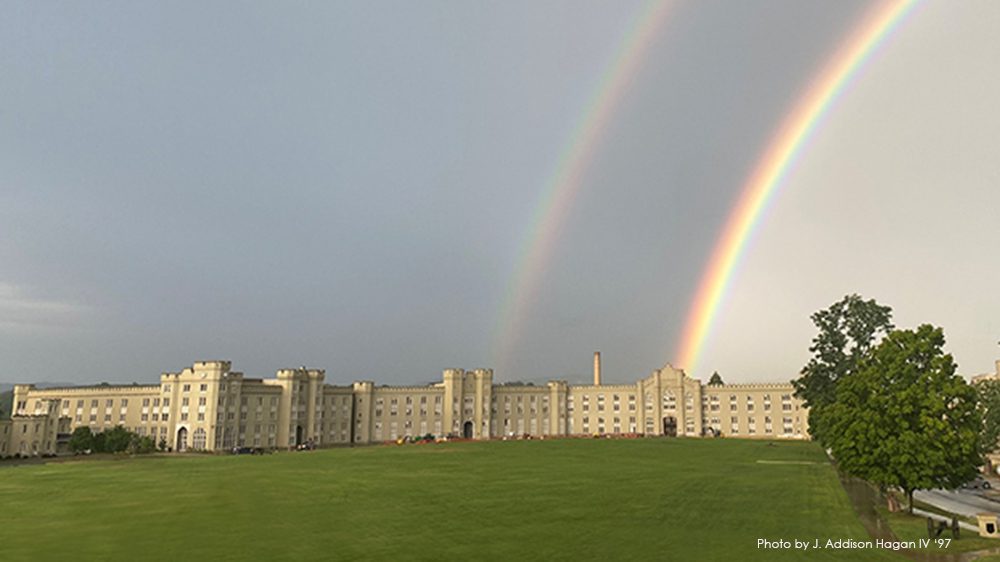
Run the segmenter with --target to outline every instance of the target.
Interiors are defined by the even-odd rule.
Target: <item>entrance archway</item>
[[[184,452],[187,450],[187,446],[188,430],[183,427],[178,430],[176,444],[176,448],[177,452]]]
[[[473,437],[473,422],[468,421],[463,424],[463,438],[470,439]]]
[[[663,435],[670,437],[677,437],[677,421],[675,417],[671,416],[667,416],[663,418]]]

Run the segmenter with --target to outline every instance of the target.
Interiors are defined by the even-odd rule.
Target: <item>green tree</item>
[[[96,432],[98,433],[93,433],[92,444],[91,448],[93,452],[98,453],[102,453],[106,452],[106,438],[107,436],[105,432]]]
[[[816,312],[810,317],[819,331],[809,349],[813,356],[802,370],[798,379],[792,381],[798,395],[809,409],[809,431],[812,437],[827,445],[826,409],[835,399],[838,381],[857,370],[860,361],[869,354],[877,339],[892,331],[891,307],[880,305],[874,300],[864,301],[857,293],[847,296],[827,309]]]
[[[827,407],[828,444],[841,470],[883,487],[897,487],[905,492],[912,514],[914,489],[955,488],[973,477],[982,460],[980,445],[981,418],[977,406],[977,392],[963,378],[955,374],[956,366],[951,356],[942,350],[945,341],[942,329],[922,324],[917,330],[892,331],[871,354],[860,362],[859,368],[840,379],[836,389],[835,401]]]
[[[155,440],[151,437],[147,436],[140,436],[134,433],[131,433],[131,441],[128,448],[128,452],[132,454],[146,454],[154,452],[156,448]]]
[[[104,452],[115,453],[127,451],[135,435],[119,425],[109,430],[103,432],[104,438]]]
[[[93,434],[89,427],[85,426],[75,428],[70,437],[68,445],[73,452],[78,453],[93,449]]]
[[[990,452],[996,450],[1000,436],[1000,380],[992,379],[977,381],[973,386],[977,392],[980,411],[983,421],[983,426],[981,434],[981,446],[984,452]]]
[[[717,371],[714,371],[708,382],[708,385],[723,385],[725,384],[723,380]]]

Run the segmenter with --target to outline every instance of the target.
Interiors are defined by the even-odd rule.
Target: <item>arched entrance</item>
[[[663,435],[670,437],[677,437],[677,421],[675,417],[671,416],[667,416],[663,418]]]
[[[303,430],[302,426],[298,425],[300,426],[296,426],[295,445],[300,445],[303,441]]]
[[[187,450],[187,446],[188,430],[183,427],[178,430],[176,444],[176,452],[184,452]]]
[[[473,437],[473,422],[468,421],[463,424],[463,438],[470,439]]]

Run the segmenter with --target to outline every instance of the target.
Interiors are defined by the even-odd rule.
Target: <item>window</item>
[[[207,384],[203,383],[201,385],[200,383],[199,391],[202,392],[206,392],[207,390]]]
[[[98,399],[97,401],[96,399],[91,401],[91,407],[94,408],[98,407]]]
[[[199,406],[205,406],[206,404],[206,397],[199,397]]]
[[[163,386],[163,390],[165,393],[170,392],[171,388],[171,385],[169,384],[164,384]]]
[[[159,399],[158,397],[153,399],[153,406],[156,407],[160,405],[160,397]]]
[[[182,406],[188,406],[189,404],[189,398],[187,397],[183,397],[182,400]]]
[[[107,401],[106,399],[106,407],[111,408],[109,407],[113,407],[113,401],[112,399],[108,399]]]
[[[190,384],[184,384],[182,388],[182,392],[189,392],[190,390]]]
[[[206,445],[206,433],[203,428],[199,428],[194,431],[193,435],[192,444],[192,448],[196,450],[201,450],[205,449]]]
[[[128,406],[128,400],[127,398],[121,400],[121,407],[124,408]]]
[[[170,404],[170,399],[168,398],[163,398],[162,404],[164,407],[168,407]]]

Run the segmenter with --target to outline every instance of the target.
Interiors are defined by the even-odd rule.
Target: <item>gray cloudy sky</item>
[[[492,357],[500,309],[539,195],[642,4],[631,2],[573,2],[107,3],[3,2],[0,41],[0,381],[143,381],[202,359],[224,358],[254,377],[303,364],[327,369],[328,381],[423,382],[438,379],[443,368],[507,366],[497,379],[588,378],[591,351],[602,350],[608,380],[630,381],[671,360],[695,289],[728,212],[778,124],[831,54],[862,19],[865,2],[678,2],[660,30],[600,139],[510,358]],[[813,331],[808,315],[854,291],[894,307],[897,325],[940,324],[965,375],[991,370],[1000,334],[997,249],[1000,245],[1000,72],[1000,3],[967,1],[921,3],[838,100],[792,170],[746,254],[695,376],[704,378],[717,369],[727,381],[788,380],[805,363]]]

